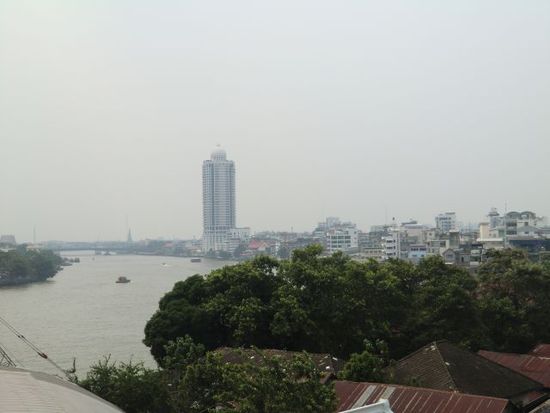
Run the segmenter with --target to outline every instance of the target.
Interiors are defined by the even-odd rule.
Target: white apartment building
[[[382,238],[382,247],[384,251],[383,259],[385,260],[395,258],[402,258],[401,242],[404,235],[401,229],[397,228],[391,228],[388,235]]]
[[[519,212],[515,211],[508,212],[504,215],[499,214],[496,208],[492,208],[488,215],[488,220],[487,225],[483,225],[484,235],[480,234],[480,238],[506,238],[510,236],[529,237],[538,237],[541,231],[547,224],[546,218],[537,216],[534,212],[528,211]]]
[[[436,228],[440,231],[445,233],[457,229],[456,212],[446,212],[440,214],[436,216],[435,220],[436,224]]]
[[[226,251],[233,253],[235,250],[241,243],[250,241],[250,227],[244,227],[242,228],[233,228],[229,230],[228,235],[228,250]]]
[[[339,228],[334,228],[327,231],[325,236],[326,248],[329,253],[332,253],[338,251],[348,251],[358,249],[359,243],[359,230],[355,227],[341,227]]]

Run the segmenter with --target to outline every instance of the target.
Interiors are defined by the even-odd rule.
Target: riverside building
[[[235,167],[234,162],[227,159],[226,151],[218,146],[211,154],[211,159],[203,161],[203,250],[206,254],[222,251],[232,253],[235,242],[235,234],[245,233],[246,231],[236,231]]]
[[[227,159],[226,151],[218,146],[211,154],[211,159],[203,161],[203,249],[205,253],[212,252],[229,250],[229,234],[231,229],[235,228],[236,220],[235,189],[235,166],[233,161]]]

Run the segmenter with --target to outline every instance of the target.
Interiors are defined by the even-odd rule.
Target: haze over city
[[[435,214],[452,209],[463,222],[478,222],[491,207],[536,211],[542,215],[550,215],[550,196],[544,187],[550,178],[547,162],[550,149],[550,3],[499,1],[424,2],[304,1],[241,2],[169,1],[74,2],[4,1],[0,2],[0,123],[2,194],[0,205],[0,233],[13,233],[19,241],[32,240],[34,225],[39,240],[56,239],[72,240],[125,239],[127,218],[136,238],[202,236],[201,164],[219,142],[236,165],[237,223],[258,230],[310,230],[326,216],[335,215],[354,221],[363,229],[394,217],[432,223]]]

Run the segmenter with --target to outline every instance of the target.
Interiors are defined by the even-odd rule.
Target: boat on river
[[[124,276],[120,276],[116,281],[116,283],[129,283],[131,280]]]
[[[199,263],[203,260],[200,258],[192,258],[191,257],[190,262],[195,263]]]

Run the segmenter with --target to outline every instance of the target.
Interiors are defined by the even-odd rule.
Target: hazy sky
[[[201,236],[201,163],[220,142],[237,165],[237,224],[254,229],[310,230],[328,214],[354,221],[363,229],[384,221],[386,208],[389,217],[433,222],[433,215],[446,210],[456,210],[459,220],[478,222],[492,206],[531,211],[550,216],[550,0],[373,1],[365,0],[279,0],[275,1],[141,0],[0,0],[0,233],[14,233],[19,241],[32,240],[33,224],[39,240],[55,239],[74,240],[125,239],[127,215],[136,238]]]

